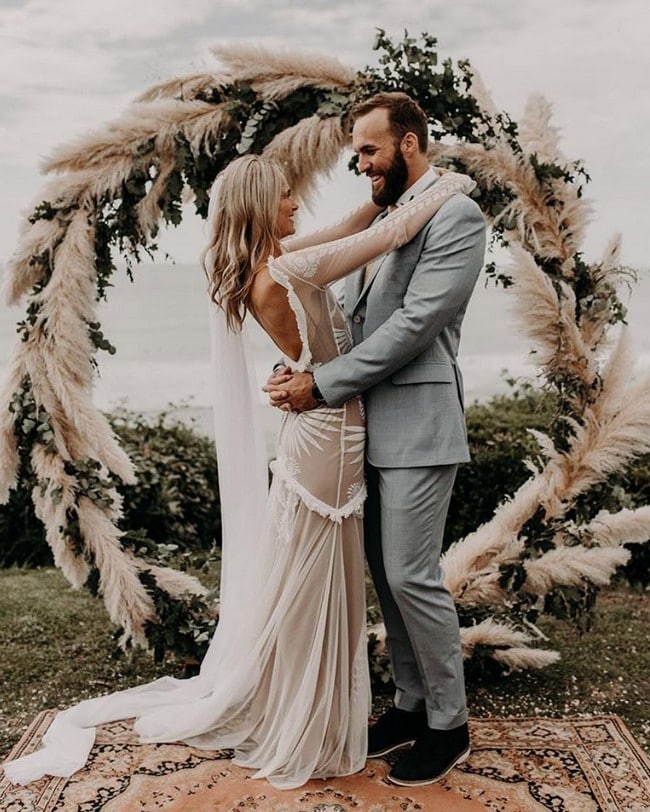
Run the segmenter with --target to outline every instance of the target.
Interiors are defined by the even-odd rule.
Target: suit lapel
[[[384,256],[374,261],[376,263],[376,267],[374,267],[372,275],[365,286],[364,285],[365,268],[359,272],[359,290],[354,309],[356,310],[359,305],[367,295],[383,264],[386,259],[387,255]]]
[[[347,302],[354,303],[354,307],[351,309],[351,313],[353,313],[361,296],[363,287],[364,273],[364,268],[361,268],[350,275],[346,281],[346,293],[345,297]]]
[[[351,291],[352,295],[350,301],[355,302],[351,312],[354,313],[360,305],[367,294],[373,282],[376,277],[380,267],[386,256],[374,261],[378,263],[367,285],[364,285],[365,270],[365,266],[352,274],[353,284]],[[373,221],[373,225],[379,222],[385,218],[387,213],[383,212]]]

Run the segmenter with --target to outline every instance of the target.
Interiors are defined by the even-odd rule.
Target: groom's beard
[[[383,173],[383,185],[381,189],[372,192],[372,199],[375,204],[384,207],[395,204],[404,192],[408,175],[408,167],[400,150],[396,149],[392,164]]]

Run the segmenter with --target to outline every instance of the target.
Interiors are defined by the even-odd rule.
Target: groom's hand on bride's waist
[[[267,384],[263,387],[263,391],[269,394],[270,404],[285,411],[304,411],[316,408],[319,404],[313,394],[314,381],[312,374],[307,372],[295,373],[287,373],[288,368],[278,370],[268,379]]]

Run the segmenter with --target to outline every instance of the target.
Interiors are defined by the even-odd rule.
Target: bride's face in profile
[[[279,205],[277,224],[277,238],[280,240],[295,233],[294,216],[299,207],[293,198],[291,190],[288,187],[284,189]]]

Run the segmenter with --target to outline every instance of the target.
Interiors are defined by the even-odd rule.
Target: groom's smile
[[[386,168],[373,174],[367,173],[371,180],[373,201],[379,205],[387,206],[396,203],[403,193],[407,186],[408,174],[408,167],[400,150],[394,147],[392,160]]]
[[[370,179],[372,188],[372,192],[373,198],[376,196],[381,194],[381,190],[385,187],[385,178],[383,173],[372,174],[366,173]]]
[[[353,147],[359,158],[359,171],[370,178],[372,190],[372,199],[378,205],[387,206],[395,203],[407,187],[409,171],[400,147],[396,140],[389,122],[387,109],[379,108],[357,119],[353,127],[352,136]]]

